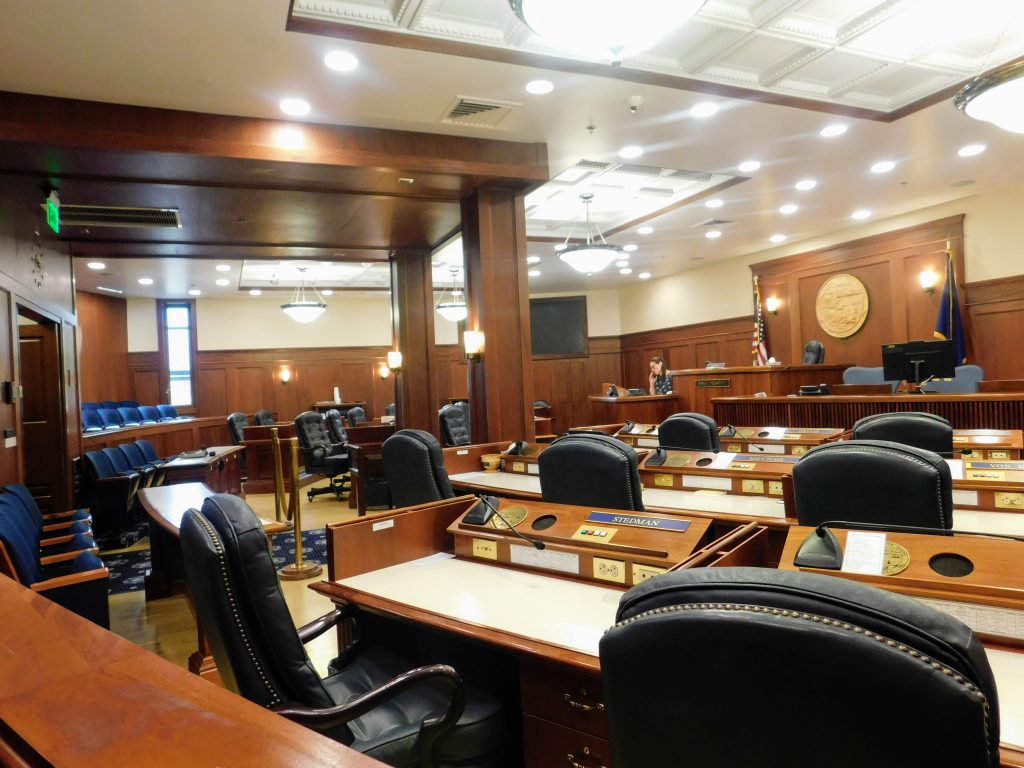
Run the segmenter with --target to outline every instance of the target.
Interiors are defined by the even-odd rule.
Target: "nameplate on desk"
[[[690,521],[686,520],[657,518],[638,515],[629,515],[617,513],[601,512],[593,511],[585,518],[589,522],[601,523],[630,526],[661,530],[686,531],[690,525]]]
[[[976,461],[972,461],[965,462],[965,468],[970,469],[993,469],[1019,471],[1024,471],[1024,462],[1006,462]]]
[[[794,464],[801,460],[797,456],[768,456],[761,454],[754,454],[739,454],[732,461],[751,461],[761,463],[771,463]]]
[[[727,378],[717,378],[713,379],[697,379],[694,385],[698,388],[726,388],[731,386],[731,380]]]

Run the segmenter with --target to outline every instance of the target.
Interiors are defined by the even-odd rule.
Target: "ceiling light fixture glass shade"
[[[602,271],[613,261],[622,258],[623,250],[617,246],[609,244],[595,224],[592,228],[590,206],[593,200],[593,193],[584,193],[579,196],[585,207],[586,217],[586,242],[570,246],[569,241],[572,235],[572,230],[565,241],[565,245],[558,257],[578,272],[590,274]],[[596,232],[597,238],[593,236],[592,232]]]
[[[580,54],[617,61],[652,47],[698,12],[707,0],[636,0],[626,3],[621,0],[508,0],[513,12],[540,37],[551,44]]]
[[[444,318],[450,322],[457,323],[466,319],[468,315],[468,310],[461,290],[455,286],[455,281],[458,271],[458,267],[450,267],[451,282],[450,297],[446,300],[445,295],[449,288],[443,288],[434,309]]]
[[[280,306],[282,310],[295,321],[305,324],[315,321],[328,307],[315,287],[311,287],[315,299],[307,297],[304,281],[304,274],[307,267],[299,267],[300,279],[300,284],[296,289],[291,301]]]
[[[977,77],[961,89],[954,98],[953,105],[972,118],[992,123],[1005,130],[1017,133],[1024,133],[1024,59]]]

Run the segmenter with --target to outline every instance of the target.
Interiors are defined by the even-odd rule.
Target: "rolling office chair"
[[[404,429],[396,432],[385,440],[381,448],[384,471],[393,506],[404,507],[455,497],[455,494],[444,466],[442,449],[436,438],[428,432],[414,429]]]
[[[924,412],[893,412],[871,415],[858,420],[852,427],[852,438],[858,440],[883,440],[905,444],[936,453],[945,458],[953,458],[953,430],[949,421],[941,416]]]
[[[227,426],[230,438],[233,445],[238,445],[243,441],[244,437],[243,429],[250,425],[247,415],[243,412],[236,411],[227,416]]]
[[[273,413],[267,409],[260,409],[254,415],[254,421],[257,426],[274,426],[276,423]]]
[[[823,343],[817,340],[809,340],[805,346],[802,360],[802,364],[806,365],[811,364],[823,364],[825,360],[825,349]]]
[[[816,574],[756,568],[697,568],[660,575],[628,590],[620,600],[615,624],[600,640],[600,661],[614,763],[620,768],[677,765],[682,761],[697,766],[761,766],[765,768],[861,768],[872,765],[956,766],[960,768],[996,768],[999,764],[999,716],[994,678],[982,644],[966,624],[910,598],[844,579]],[[657,688],[656,706],[637,706]]]
[[[311,663],[303,645],[337,624],[344,614],[338,610],[296,630],[282,593],[265,534],[252,509],[241,499],[222,493],[206,498],[201,511],[189,510],[182,521],[180,537],[188,586],[225,686],[261,706],[282,714],[388,764],[398,766],[490,766],[496,763],[502,729],[500,705],[492,698],[466,690],[454,669],[440,664],[413,668],[403,660],[379,648],[351,645],[331,664],[332,674],[321,678]]]
[[[445,447],[465,445],[471,444],[470,406],[466,401],[444,405],[438,412],[441,437]]]
[[[355,427],[366,422],[367,420],[365,410],[360,406],[356,406],[349,409],[346,414],[346,418],[351,426]]]
[[[600,434],[566,434],[556,439],[538,456],[539,474],[543,501],[547,502],[638,511],[644,510],[636,450],[611,436]]]
[[[351,464],[349,455],[345,453],[342,445],[332,443],[325,424],[324,416],[316,411],[307,411],[300,414],[294,420],[299,445],[304,457],[304,464],[307,471],[326,477],[329,481],[328,485],[318,488],[312,488],[307,491],[307,497],[310,502],[318,495],[332,493],[341,501],[346,482],[338,477],[349,471]]]
[[[667,418],[658,426],[658,439],[660,448],[719,452],[721,450],[718,426],[714,419],[701,413],[676,413]]]
[[[952,482],[949,466],[938,454],[903,444],[879,440],[849,440],[817,446],[808,451],[793,468],[792,476],[797,518],[800,525],[811,526],[832,520],[927,527],[949,530],[953,522]]]
[[[331,443],[343,445],[348,442],[348,437],[344,422],[344,419],[339,410],[335,409],[330,409],[324,415]]]

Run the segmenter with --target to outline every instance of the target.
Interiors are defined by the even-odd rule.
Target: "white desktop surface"
[[[499,471],[488,472],[484,471],[472,471],[468,472],[450,475],[449,479],[454,482],[464,483],[501,490],[535,493],[540,495],[541,491],[540,481],[538,475],[531,475]]]
[[[999,701],[1000,719],[1000,739],[1002,743],[1019,747],[1024,745],[1024,653],[985,648],[996,681]]]
[[[1024,536],[1024,514],[1013,512],[1002,512],[953,508],[953,530],[967,532],[1001,534]]]
[[[502,631],[597,657],[599,637],[614,624],[615,612],[623,591],[459,559],[450,554],[440,553],[435,555],[337,581],[340,585],[469,624]]]

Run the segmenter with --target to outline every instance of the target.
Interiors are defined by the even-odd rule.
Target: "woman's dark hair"
[[[665,363],[664,359],[660,356],[655,355],[651,358],[649,362],[657,363],[662,365],[666,364]]]

